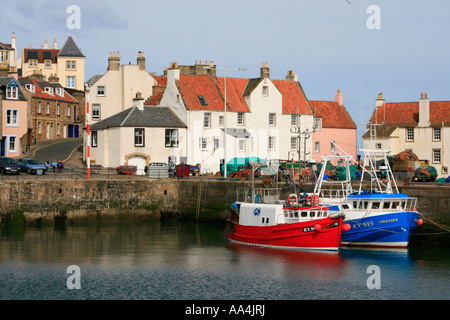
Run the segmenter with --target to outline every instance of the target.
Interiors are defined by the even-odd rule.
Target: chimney
[[[268,67],[268,63],[266,62],[262,64],[261,73],[260,77],[261,79],[270,78],[270,68]]]
[[[9,77],[14,77],[17,81],[18,79],[18,74],[17,67],[13,66],[10,66],[9,71],[7,75]]]
[[[43,49],[50,49],[49,45],[48,47],[48,42],[46,39],[45,42],[43,46]]]
[[[295,74],[293,70],[289,70],[286,77],[285,76],[285,80],[290,81],[298,81],[298,75]]]
[[[139,70],[141,70],[145,71],[145,60],[144,53],[140,51],[138,52],[137,63]]]
[[[419,119],[418,126],[421,127],[425,127],[430,126],[430,119],[429,101],[427,92],[423,93],[421,93],[421,97],[419,100]]]
[[[137,96],[133,99],[133,103],[134,107],[136,107],[140,110],[144,110],[144,100],[142,96],[141,92],[137,92],[136,95]]]
[[[59,49],[59,47],[58,47],[56,39],[54,39],[53,45],[52,49]]]
[[[383,98],[383,94],[381,91],[378,95],[378,97],[376,101],[376,106],[375,104],[376,109],[377,109],[382,106],[385,102],[385,100]]]
[[[10,56],[10,66],[16,67],[17,60],[16,62],[17,57],[16,44],[16,39],[14,31],[12,34],[11,41],[11,46],[14,50],[12,54]]]
[[[116,52],[110,52],[110,56],[108,59],[108,71],[119,71],[120,63],[119,51]]]
[[[335,103],[336,101],[339,105],[340,106],[344,105],[343,104],[343,99],[342,95],[341,90],[337,90],[335,97]]]
[[[51,74],[48,78],[48,82],[55,83],[55,82],[57,83],[59,82],[59,78],[56,74],[55,72],[55,74]]]
[[[168,68],[167,73],[167,83],[174,83],[175,81],[180,79],[180,70],[178,67],[178,63],[176,62],[170,64],[170,68]]]

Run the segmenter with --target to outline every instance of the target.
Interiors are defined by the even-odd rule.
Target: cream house
[[[422,93],[418,102],[385,102],[381,92],[376,101],[376,108],[369,121],[377,126],[372,126],[372,131],[368,129],[364,136],[364,147],[369,148],[384,149],[391,150],[391,154],[395,155],[403,151],[412,151],[418,156],[420,160],[427,160],[429,164],[435,167],[439,177],[448,177],[448,170],[450,163],[450,101],[430,101],[427,93]]]
[[[80,90],[84,90],[85,57],[70,35],[61,49],[59,48],[55,39],[51,48],[47,41],[39,49],[30,47],[28,48],[22,48],[21,67],[22,65],[22,76],[26,77],[38,74],[42,75],[46,82],[52,75],[57,77],[63,87]]]
[[[112,168],[122,165],[132,165],[137,166],[137,174],[144,174],[144,167],[152,162],[170,162],[179,163],[179,159],[186,156],[186,125],[170,108],[158,106],[144,106],[144,101],[139,91],[135,97],[133,107],[129,108],[95,123],[91,127],[91,159],[93,163]]]
[[[153,87],[156,83],[155,79],[145,70],[145,58],[143,52],[138,52],[137,65],[128,64],[120,65],[120,61],[119,52],[111,52],[108,61],[108,65],[107,72],[102,75],[95,75],[86,82],[86,86],[90,91],[89,101],[92,108],[90,122],[94,123],[107,118],[124,110],[133,104],[133,99],[139,91],[145,99],[153,95]]]

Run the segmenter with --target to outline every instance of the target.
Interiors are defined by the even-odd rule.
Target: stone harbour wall
[[[92,180],[63,180],[1,181],[0,186],[0,224],[23,224],[27,225],[91,223],[117,221],[130,221],[143,222],[155,219],[174,218],[184,220],[215,221],[223,221],[228,217],[230,204],[237,200],[237,190],[249,187],[246,181],[228,181],[201,179],[144,179]],[[424,215],[424,223],[410,242],[445,241],[450,244],[450,233],[429,221],[450,227],[450,186],[428,184],[423,185],[399,186],[400,191],[418,199],[418,211]],[[287,197],[291,190],[282,185],[282,197]],[[312,192],[314,186],[306,185],[306,192]],[[260,181],[255,184],[257,188],[263,187]]]

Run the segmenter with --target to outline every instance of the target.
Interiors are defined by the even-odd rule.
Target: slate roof
[[[335,128],[356,129],[356,125],[349,114],[345,107],[341,105],[335,101],[323,101],[309,100],[309,102],[311,109],[315,115],[317,117],[322,119],[322,127],[327,128]]]
[[[24,48],[24,60],[26,63],[30,59],[37,59],[39,63],[43,63],[45,61],[43,60],[51,59],[52,63],[56,63],[57,58],[58,54],[61,51],[58,49],[42,49]]]
[[[11,46],[11,44],[7,44],[0,42],[0,50],[14,50]]]
[[[18,99],[10,99],[13,100],[26,100],[21,90],[21,86],[19,81],[18,81],[13,77],[0,77],[0,88],[3,92],[3,99],[5,100],[9,100],[6,95],[6,86],[12,82],[17,82],[18,86],[19,86],[18,95]]]
[[[148,106],[144,106],[144,110],[140,110],[136,107],[132,107],[91,125],[91,130],[99,130],[106,129],[110,127],[152,127],[175,128],[187,128],[186,124],[178,118],[178,117],[169,107]]]
[[[59,53],[58,56],[67,57],[85,57],[71,36],[69,36]]]

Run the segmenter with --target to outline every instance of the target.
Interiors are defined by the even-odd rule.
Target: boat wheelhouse
[[[238,199],[231,207],[231,217],[227,220],[226,231],[228,239],[233,242],[268,247],[273,247],[289,249],[332,251],[338,251],[344,226],[342,212],[335,210],[331,212],[327,206],[320,206],[316,198],[302,199],[297,194],[292,194],[285,200],[280,200],[280,189],[274,188],[255,188],[252,183],[252,188],[238,189]]]
[[[417,211],[417,198],[411,198],[406,194],[400,193],[388,162],[387,155],[390,151],[382,150],[374,150],[362,149],[364,156],[361,179],[359,185],[359,190],[353,191],[350,175],[350,164],[353,160],[349,155],[324,157],[324,162],[314,193],[318,195],[320,203],[328,206],[330,210],[343,210],[345,217],[345,222],[349,224],[352,228],[343,232],[341,244],[348,246],[356,246],[390,248],[407,248],[411,235],[422,222]],[[329,188],[334,182],[324,180],[326,162],[336,158],[342,158],[340,163],[345,163],[346,170],[346,179],[342,181],[336,181],[334,188]]]

